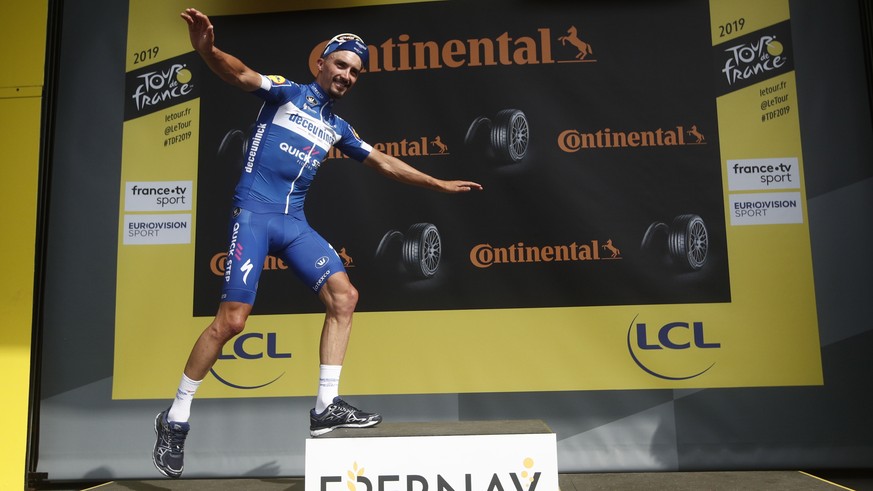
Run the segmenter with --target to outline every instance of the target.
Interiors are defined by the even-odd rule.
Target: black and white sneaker
[[[167,421],[168,409],[158,414],[155,419],[155,425],[156,441],[153,452],[153,462],[157,469],[164,475],[171,478],[179,478],[183,472],[184,444],[191,425],[186,422]]]
[[[310,432],[311,436],[316,437],[327,433],[337,428],[362,428],[374,426],[382,421],[381,415],[374,413],[367,413],[356,408],[347,403],[337,396],[330,405],[321,414],[316,414],[314,408],[310,412]]]

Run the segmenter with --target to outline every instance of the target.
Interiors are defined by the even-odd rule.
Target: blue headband
[[[359,56],[364,67],[368,64],[369,54],[368,47],[359,36],[348,33],[336,35],[329,41],[324,50],[321,57],[325,58],[330,54],[336,51],[343,51],[341,50],[351,51]]]

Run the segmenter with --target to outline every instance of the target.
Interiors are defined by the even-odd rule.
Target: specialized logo
[[[645,323],[637,323],[637,315],[630,323],[627,333],[627,346],[630,357],[640,369],[657,378],[674,381],[688,380],[703,375],[715,366],[714,351],[721,348],[721,343],[705,341],[704,323],[700,321],[689,322],[679,321],[668,322],[658,327],[650,326]]]
[[[621,250],[609,239],[605,244],[601,245],[599,240],[592,240],[588,242],[573,242],[569,244],[545,245],[526,245],[523,241],[507,246],[493,246],[489,244],[477,244],[470,250],[469,258],[474,267],[485,269],[497,265],[526,263],[598,261],[610,259],[621,259]],[[600,254],[601,249],[608,251],[609,257],[602,258]]]
[[[243,283],[247,285],[247,279],[249,274],[252,270],[253,269],[253,265],[250,258],[248,258],[244,264],[240,267],[240,270],[244,272],[243,281]]]
[[[579,23],[555,30],[548,27],[534,28],[527,32],[513,33],[506,31],[495,37],[482,37],[459,35],[457,39],[441,40],[413,39],[412,35],[404,33],[368,45],[369,61],[364,68],[369,73],[420,70],[469,68],[504,65],[535,65],[574,62],[596,62],[592,46],[586,36],[580,35]],[[313,47],[308,58],[312,75],[317,73],[317,63],[329,41],[325,40]]]
[[[279,350],[278,332],[245,332],[234,338],[232,343],[227,343],[218,358],[219,362],[209,371],[220,383],[236,389],[248,390],[261,388],[269,385],[280,379],[286,373],[281,368],[285,360],[292,358],[292,352],[283,352]],[[257,377],[265,381],[250,381],[253,371],[247,362],[256,361],[262,363],[269,360],[284,360],[278,363],[280,372],[275,376]],[[224,375],[218,374],[219,368]]]
[[[567,153],[574,153],[582,150],[624,148],[657,147],[665,147],[695,145],[706,145],[706,138],[703,132],[695,123],[687,128],[683,125],[665,128],[630,130],[616,130],[609,128],[585,131],[576,129],[568,129],[561,132],[557,138],[557,145],[559,149]]]

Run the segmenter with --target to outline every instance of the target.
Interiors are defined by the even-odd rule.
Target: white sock
[[[190,408],[196,391],[202,381],[195,381],[190,379],[183,373],[181,381],[172,405],[168,413],[168,421],[187,422],[190,416]]]
[[[338,396],[338,387],[342,365],[320,365],[320,372],[319,385],[315,408],[315,413],[322,413],[329,405],[333,403],[334,398]]]

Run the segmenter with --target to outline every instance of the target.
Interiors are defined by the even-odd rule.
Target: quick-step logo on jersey
[[[321,151],[313,145],[308,145],[302,148],[297,148],[292,145],[285,142],[279,144],[280,151],[281,150],[296,158],[301,164],[309,167],[314,170],[318,170],[321,164],[321,160],[315,157],[320,155]]]

